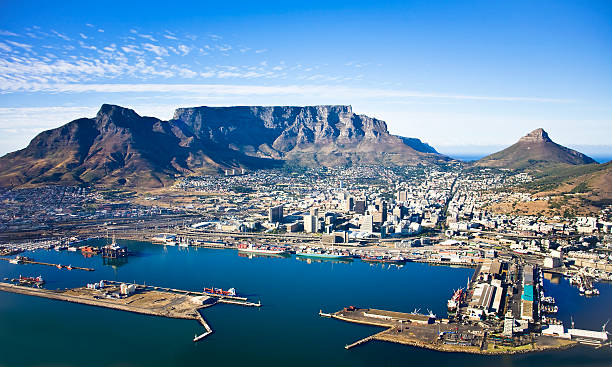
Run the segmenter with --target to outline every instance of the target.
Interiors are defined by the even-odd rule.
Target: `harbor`
[[[302,366],[337,360],[339,365],[350,365],[365,360],[374,363],[382,354],[395,363],[411,359],[424,363],[445,363],[445,353],[429,354],[438,350],[415,346],[418,339],[408,339],[409,333],[417,331],[416,325],[403,324],[407,329],[399,333],[388,326],[373,325],[322,318],[316,314],[317,310],[341,310],[344,306],[352,304],[377,310],[396,310],[408,313],[420,308],[419,313],[427,314],[428,308],[441,319],[446,318],[447,302],[454,290],[465,286],[467,279],[477,278],[474,268],[439,266],[407,261],[402,267],[390,264],[371,264],[366,262],[325,260],[307,262],[294,257],[238,256],[238,251],[176,246],[161,246],[148,243],[117,240],[118,244],[127,246],[131,254],[127,263],[119,265],[104,265],[100,256],[84,257],[80,252],[45,250],[26,251],[21,254],[48,263],[69,263],[83,267],[95,268],[95,272],[71,272],[41,265],[16,266],[7,262],[0,262],[0,270],[5,278],[43,275],[48,290],[80,289],[103,279],[108,285],[135,284],[137,288],[185,299],[204,296],[204,288],[220,287],[226,291],[235,285],[238,296],[247,298],[257,304],[260,299],[265,302],[265,307],[251,307],[241,310],[228,303],[231,299],[220,302],[211,297],[206,303],[215,305],[197,309],[207,324],[215,332],[210,333],[197,319],[157,316],[151,319],[146,313],[128,312],[106,307],[92,308],[86,304],[53,300],[13,293],[0,292],[0,307],[7,316],[0,319],[4,328],[15,337],[0,337],[0,342],[7,348],[20,349],[15,340],[25,337],[26,330],[49,340],[42,350],[47,360],[62,360],[58,352],[63,347],[54,340],[57,330],[41,327],[49,322],[59,323],[75,334],[88,334],[93,343],[106,343],[111,348],[119,349],[126,343],[135,340],[133,356],[121,357],[160,366],[171,362],[176,352],[185,355],[183,363],[196,363],[205,355],[215,363],[223,363],[238,342],[250,358],[240,358],[241,363],[272,363],[291,359],[305,347],[317,350],[316,354],[302,357],[296,364]],[[545,280],[546,295],[555,297],[559,312],[554,316],[568,323],[572,314],[577,326],[593,330],[601,327],[600,315],[605,315],[611,289],[607,284],[596,284],[603,294],[597,298],[580,297],[576,289],[563,281],[558,286]],[[582,359],[609,356],[609,348],[576,347],[557,351],[562,356],[578,356]],[[486,366],[497,361],[497,354],[462,354],[475,359],[464,359],[471,366]],[[256,354],[256,350],[267,347],[271,339],[277,344],[276,355]],[[147,350],[156,343],[164,343],[156,355],[157,360],[147,359]],[[419,328],[427,331],[432,341],[438,332],[437,323]],[[568,297],[586,312],[578,312],[564,301]],[[279,340],[277,336],[288,331],[289,327],[292,334],[291,340]],[[87,353],[74,354],[81,365],[86,363]],[[194,349],[185,349],[194,339],[203,335]],[[105,245],[107,240],[95,240],[86,245]],[[346,351],[344,347],[363,339],[368,339]],[[318,289],[318,298],[303,289]],[[38,357],[27,355],[26,360],[34,364]],[[22,310],[20,316],[13,316],[8,310]],[[535,354],[524,355],[527,361],[537,359]],[[159,338],[159,327],[164,328],[164,338]],[[71,334],[63,337],[62,341],[71,340]],[[108,300],[118,304],[129,301]],[[129,305],[141,306],[142,300]],[[439,323],[443,331],[447,325]],[[394,284],[403,284],[399,290]]]

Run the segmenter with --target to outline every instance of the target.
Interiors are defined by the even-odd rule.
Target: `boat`
[[[214,296],[228,296],[233,297],[237,296],[235,288],[230,288],[226,291],[220,288],[209,288],[205,287],[203,293]]]
[[[554,297],[551,296],[541,297],[541,302],[545,304],[553,305],[555,304],[555,300]]]
[[[312,248],[310,247],[296,251],[296,255],[301,257],[305,257],[327,259],[350,259],[353,257],[346,251],[329,250]]]
[[[168,242],[177,240],[176,239],[176,234],[168,233],[159,233],[161,234],[157,234],[151,238],[151,242],[156,243],[166,244]]]
[[[378,263],[388,263],[397,264],[404,263],[407,261],[404,257],[400,256],[379,256],[365,255],[361,257],[362,261]]]
[[[189,244],[186,240],[184,241],[180,241],[178,244],[179,247],[188,247],[189,245]]]
[[[70,246],[66,249],[71,252],[75,252],[79,249],[75,246]]]
[[[73,269],[71,265],[69,265],[65,268],[68,270],[72,270]]]
[[[100,250],[98,247],[90,246],[82,246],[81,249],[82,254],[87,255],[92,255],[96,254],[100,252]]]
[[[266,245],[258,245],[250,243],[244,243],[238,245],[238,251],[243,252],[255,253],[262,254],[272,254],[279,255],[288,254],[288,249],[282,246]]]
[[[455,291],[452,297],[447,302],[447,307],[449,312],[456,312],[463,302],[465,298],[466,294],[463,288],[459,288],[459,289]]]

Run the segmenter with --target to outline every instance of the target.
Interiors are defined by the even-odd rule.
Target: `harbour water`
[[[40,261],[95,268],[95,272],[71,271],[36,265],[16,265],[0,261],[0,277],[34,276],[41,275],[47,280],[46,288],[74,287],[103,279],[143,283],[183,289],[200,290],[205,286],[226,288],[235,287],[239,293],[263,304],[262,308],[245,308],[229,305],[220,305],[201,311],[215,332],[200,343],[192,343],[193,334],[201,333],[201,327],[197,322],[148,316],[15,294],[0,293],[0,366],[56,365],[61,366],[127,366],[216,365],[369,366],[423,365],[482,366],[498,365],[505,366],[611,366],[612,348],[579,347],[566,351],[495,357],[443,353],[381,342],[372,342],[347,351],[343,346],[375,332],[377,328],[345,323],[318,317],[319,310],[334,311],[349,305],[406,311],[430,309],[439,316],[445,316],[446,301],[455,289],[465,284],[474,269],[456,268],[410,263],[403,267],[372,265],[358,261],[343,262],[298,260],[294,257],[245,257],[232,250],[167,247],[141,242],[119,241],[135,253],[125,263],[104,264],[102,257],[85,258],[78,252],[37,251],[23,254]],[[561,317],[567,323],[572,315],[578,327],[598,330],[612,314],[612,284],[597,284],[602,296],[588,299],[580,296],[563,278],[545,282],[546,293],[557,298]]]

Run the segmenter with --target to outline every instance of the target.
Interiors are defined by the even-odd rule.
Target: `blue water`
[[[610,348],[599,350],[582,346],[569,351],[515,356],[492,357],[442,353],[382,342],[372,342],[347,351],[345,345],[376,332],[377,328],[345,323],[318,317],[318,310],[333,311],[349,305],[405,311],[430,309],[439,315],[445,315],[445,304],[453,289],[462,286],[474,270],[411,263],[403,267],[374,266],[358,261],[345,263],[300,261],[294,258],[245,258],[230,250],[165,248],[145,243],[126,242],[136,254],[121,266],[104,265],[101,257],[87,259],[78,253],[47,251],[37,251],[27,255],[37,260],[97,268],[94,272],[70,271],[36,265],[15,265],[0,261],[0,278],[42,274],[48,282],[47,288],[73,287],[102,279],[130,281],[199,291],[204,285],[226,288],[233,287],[254,301],[261,300],[263,305],[260,309],[220,304],[202,311],[215,332],[199,343],[192,343],[193,334],[202,333],[202,327],[195,321],[168,319],[0,292],[0,366],[142,366],[211,365],[374,366],[418,365],[487,366],[494,364],[509,366],[547,365],[564,366],[582,365],[609,366],[612,359]],[[580,327],[600,328],[609,311],[612,289],[608,284],[598,285],[603,296],[587,300],[568,298],[568,305],[559,300],[560,308],[570,310]],[[547,285],[552,296],[577,293],[576,289],[562,282],[558,285]]]

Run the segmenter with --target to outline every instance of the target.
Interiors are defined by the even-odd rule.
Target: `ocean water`
[[[568,351],[495,357],[436,352],[382,342],[371,342],[347,351],[343,347],[380,329],[321,318],[317,314],[320,309],[331,312],[348,305],[406,311],[429,309],[444,317],[446,301],[455,289],[464,285],[473,269],[441,267],[410,263],[403,267],[372,265],[358,261],[345,263],[331,262],[308,262],[292,258],[242,257],[232,250],[166,248],[142,242],[126,242],[135,254],[123,265],[105,265],[101,257],[85,258],[78,252],[37,251],[26,255],[42,261],[97,268],[95,272],[71,271],[36,265],[15,265],[0,261],[0,277],[32,276],[41,274],[47,281],[47,288],[73,287],[102,279],[127,281],[201,291],[202,286],[235,287],[239,293],[264,304],[260,309],[229,305],[216,305],[201,312],[215,332],[197,344],[192,342],[193,335],[202,333],[202,327],[195,321],[169,319],[0,292],[0,366],[108,366],[243,365],[338,366],[393,366],[406,365],[459,366],[575,366],[611,366],[612,352],[609,348],[578,347]],[[599,284],[602,295],[596,298],[585,299],[563,279],[556,284],[546,281],[547,293],[559,299],[561,319],[573,316],[577,327],[599,329],[610,315],[612,288],[609,284]]]

